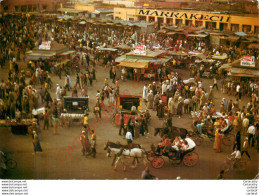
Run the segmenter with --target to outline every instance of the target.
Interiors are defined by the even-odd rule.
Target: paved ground
[[[135,169],[128,167],[126,172],[124,172],[122,166],[118,166],[118,170],[114,171],[111,165],[112,159],[106,157],[106,152],[103,148],[106,141],[109,140],[114,142],[119,141],[122,143],[126,143],[125,139],[118,135],[118,127],[112,124],[110,120],[105,120],[99,123],[96,129],[97,139],[97,154],[96,159],[89,157],[87,158],[81,155],[80,147],[75,140],[79,135],[81,131],[81,125],[75,123],[72,127],[66,128],[59,127],[59,135],[52,135],[52,129],[43,131],[41,135],[41,145],[44,152],[32,155],[33,149],[31,136],[13,135],[9,128],[0,128],[0,150],[13,152],[12,157],[16,160],[18,164],[17,168],[8,172],[5,178],[16,179],[122,179],[126,178],[131,179],[139,179],[144,166],[142,163]],[[187,179],[215,179],[227,155],[232,151],[232,147],[223,146],[222,153],[216,153],[212,148],[213,143],[205,136],[204,143],[196,148],[196,151],[199,155],[199,163],[194,167],[187,167],[182,164],[178,166],[171,166],[165,157],[166,164],[160,169],[155,169],[151,168],[151,173],[155,175],[160,179],[174,179],[178,176]],[[224,176],[228,179],[252,179],[258,172],[258,155],[255,148],[248,149],[252,159],[251,161],[245,156],[248,165],[246,170],[242,172],[230,172]],[[161,138],[153,136],[153,131],[155,127],[161,127],[162,122],[157,119],[155,112],[151,111],[152,119],[149,127],[150,131],[149,135],[136,139],[134,143],[140,143],[145,149],[149,150],[151,143],[158,143]],[[91,109],[95,101],[96,90],[102,88],[104,78],[109,76],[109,72],[102,67],[97,67],[97,82],[94,82],[93,87],[89,87],[90,103]],[[131,94],[138,95],[142,94],[143,83],[138,83],[130,81],[120,82],[120,88],[122,93],[128,90]],[[186,115],[180,119],[174,117],[173,122],[175,126],[184,127],[191,131],[191,119]],[[216,91],[214,103],[219,107],[219,103],[223,97],[229,97]],[[60,81],[56,76],[51,76],[54,83],[64,84],[64,75]],[[0,70],[0,78],[7,79],[7,68]],[[180,70],[179,68],[178,73],[184,78],[188,78],[188,70]],[[212,84],[212,80],[204,80],[203,81],[206,90]],[[244,97],[240,103],[242,105],[246,105],[248,98]],[[95,116],[91,113],[89,117],[91,123]],[[125,161],[129,166],[133,159],[129,159]],[[75,75],[71,75],[73,83],[75,80]],[[111,114],[107,113],[107,118],[110,118]],[[58,157],[58,152],[60,155],[60,160]]]

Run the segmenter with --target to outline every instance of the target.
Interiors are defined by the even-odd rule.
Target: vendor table
[[[28,134],[28,130],[31,125],[32,127],[32,123],[33,123],[31,119],[26,119],[22,120],[22,122],[16,122],[16,121],[14,122],[10,121],[12,122],[5,120],[1,120],[0,123],[0,127],[9,127],[11,128],[11,132],[16,135],[24,135]]]

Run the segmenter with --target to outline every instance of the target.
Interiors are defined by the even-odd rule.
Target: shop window
[[[192,20],[185,20],[185,25],[188,26],[192,26]]]
[[[36,5],[33,5],[32,10],[32,11],[36,11],[37,9]]]
[[[176,19],[176,25],[178,25],[183,24],[182,19]]]
[[[32,5],[28,5],[28,12],[31,12],[32,10]]]
[[[228,24],[226,23],[220,23],[220,31],[227,31],[228,29]]]
[[[154,22],[155,21],[155,17],[149,17],[149,22]]]
[[[251,25],[243,25],[242,30],[243,32],[247,33],[251,32]]]
[[[43,5],[43,10],[46,10],[48,6],[47,5]]]
[[[166,21],[167,24],[169,25],[173,25],[173,19],[167,18]]]
[[[21,8],[21,12],[26,12],[27,10],[27,6],[26,5],[22,5]]]
[[[196,27],[203,26],[203,21],[195,21],[195,25]]]
[[[129,21],[134,21],[134,18],[129,18]]]
[[[231,31],[235,32],[239,32],[239,24],[231,24]]]
[[[138,19],[140,21],[146,21],[146,16],[139,16]]]
[[[259,26],[255,26],[254,29],[254,34],[259,34]]]
[[[15,11],[18,12],[19,10],[19,6],[16,5],[15,7]]]
[[[211,30],[216,29],[216,22],[206,22],[206,29],[210,29]]]

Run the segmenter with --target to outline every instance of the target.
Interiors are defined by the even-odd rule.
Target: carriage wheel
[[[197,146],[198,146],[202,145],[200,144],[203,143],[203,137],[197,136],[199,137],[196,137],[194,141]]]
[[[229,135],[224,136],[223,140],[223,144],[226,146],[230,146],[234,144],[235,136],[231,134]]]
[[[152,161],[151,163],[152,167],[158,169],[162,167],[163,167],[164,163],[164,159],[161,157],[155,157]]]
[[[184,156],[183,161],[183,163],[187,166],[192,167],[190,166],[195,166],[198,162],[199,161],[199,157],[197,153],[195,152],[192,152],[188,153]]]

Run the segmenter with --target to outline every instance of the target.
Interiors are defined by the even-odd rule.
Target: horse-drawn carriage
[[[199,121],[199,118],[201,118],[201,112],[192,112],[191,115],[194,120],[193,121],[193,133],[192,131],[189,135],[194,138],[195,141],[197,145],[200,145],[203,141],[203,137],[200,135],[202,134],[206,135],[209,139],[210,141],[214,141],[215,137],[215,131],[218,127],[220,130],[220,132],[223,137],[223,139],[222,140],[224,145],[229,146],[233,145],[235,140],[235,136],[233,133],[233,126],[229,120],[221,114],[222,113],[217,112],[213,115],[210,117],[203,119],[202,121]],[[217,119],[218,119],[220,118],[226,122],[226,127],[222,128],[221,129],[217,123]],[[197,129],[197,124],[200,122],[201,130],[201,132],[198,132]],[[212,122],[208,123],[209,119]],[[197,139],[197,143],[196,141]]]
[[[196,145],[194,141],[190,138],[185,138],[184,140],[187,142],[188,146],[185,151],[178,151],[180,155],[177,155],[177,151],[173,150],[172,147],[162,150],[162,152],[161,153],[157,153],[155,148],[153,144],[151,147],[151,151],[149,152],[148,153],[147,158],[151,163],[152,167],[156,168],[157,169],[162,168],[165,162],[163,158],[163,156],[169,157],[168,158],[170,162],[174,165],[178,165],[182,162],[183,162],[185,166],[189,166],[190,167],[194,166],[198,163],[199,159],[198,153],[194,152]]]

